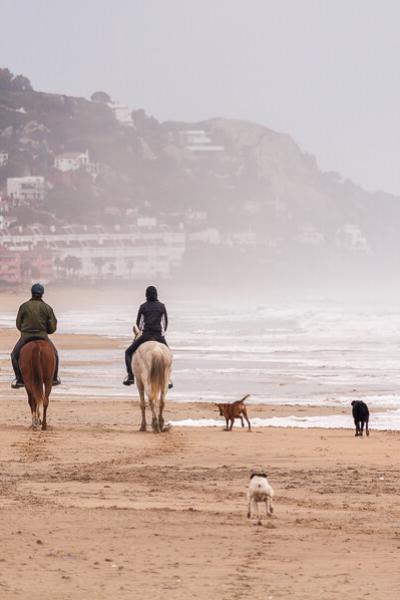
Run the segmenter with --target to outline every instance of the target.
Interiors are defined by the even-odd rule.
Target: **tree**
[[[67,274],[68,278],[69,277],[73,275],[78,271],[82,269],[82,261],[78,257],[69,255],[64,259],[63,263],[65,267]]]
[[[102,257],[96,257],[92,259],[93,264],[96,266],[98,272],[97,274],[99,279],[101,278],[103,269],[105,263],[105,259]]]
[[[12,81],[12,91],[18,91],[22,92],[27,91],[32,91],[32,86],[30,80],[26,77],[22,75],[16,75]]]
[[[13,91],[15,92],[32,91],[31,81],[25,76],[21,75],[14,76],[12,72],[8,68],[0,69],[0,91]]]
[[[2,69],[0,69],[0,91],[9,91],[11,88],[12,81],[13,77],[13,74],[6,68]]]
[[[134,265],[135,262],[133,258],[129,257],[125,259],[125,262],[129,275],[131,275]]]
[[[103,91],[97,91],[92,94],[90,99],[93,102],[105,104],[111,103],[112,101],[111,97],[105,92]]]

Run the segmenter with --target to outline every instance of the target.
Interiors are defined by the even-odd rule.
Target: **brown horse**
[[[20,368],[27,393],[32,415],[32,429],[38,429],[41,423],[43,431],[47,428],[46,416],[56,363],[55,353],[49,342],[45,340],[34,340],[26,343],[21,349],[19,361]],[[43,405],[43,420],[40,419],[40,406]]]
[[[163,412],[165,403],[165,399],[171,374],[172,362],[172,354],[168,347],[160,342],[152,341],[146,341],[136,351],[133,356],[132,363],[132,368],[135,378],[139,394],[142,417],[140,431],[146,431],[147,427],[145,412],[145,396],[147,396],[148,401],[152,415],[152,430],[157,433],[164,431],[164,423]],[[139,331],[135,326],[134,330],[135,338],[139,335]]]

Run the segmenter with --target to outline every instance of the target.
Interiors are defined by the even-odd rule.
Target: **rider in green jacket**
[[[53,309],[41,299],[45,291],[41,284],[35,283],[31,289],[32,296],[30,300],[22,304],[19,308],[16,320],[16,327],[21,332],[21,336],[14,348],[11,354],[12,365],[15,373],[15,379],[11,385],[12,388],[24,387],[22,376],[19,366],[19,354],[24,344],[33,339],[42,339],[47,341],[53,346],[56,357],[56,366],[54,376],[53,386],[61,383],[58,377],[58,354],[56,348],[47,335],[54,333],[57,327],[57,321]]]

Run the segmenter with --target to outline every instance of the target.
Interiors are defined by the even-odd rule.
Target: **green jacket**
[[[45,339],[49,338],[47,334],[51,334],[55,332],[57,327],[57,320],[54,314],[53,309],[42,300],[33,298],[22,304],[19,309],[16,320],[16,327],[21,333],[21,339],[28,339],[34,337]]]

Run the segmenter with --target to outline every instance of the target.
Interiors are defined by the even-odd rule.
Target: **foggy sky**
[[[381,189],[400,194],[400,35],[400,3],[393,0],[0,0],[1,35],[0,40],[0,65],[29,76],[35,89],[88,97],[99,88],[133,108],[143,108],[161,120],[198,120],[218,116],[248,119],[291,135],[305,151],[314,154],[323,170],[336,170],[371,190]]]

